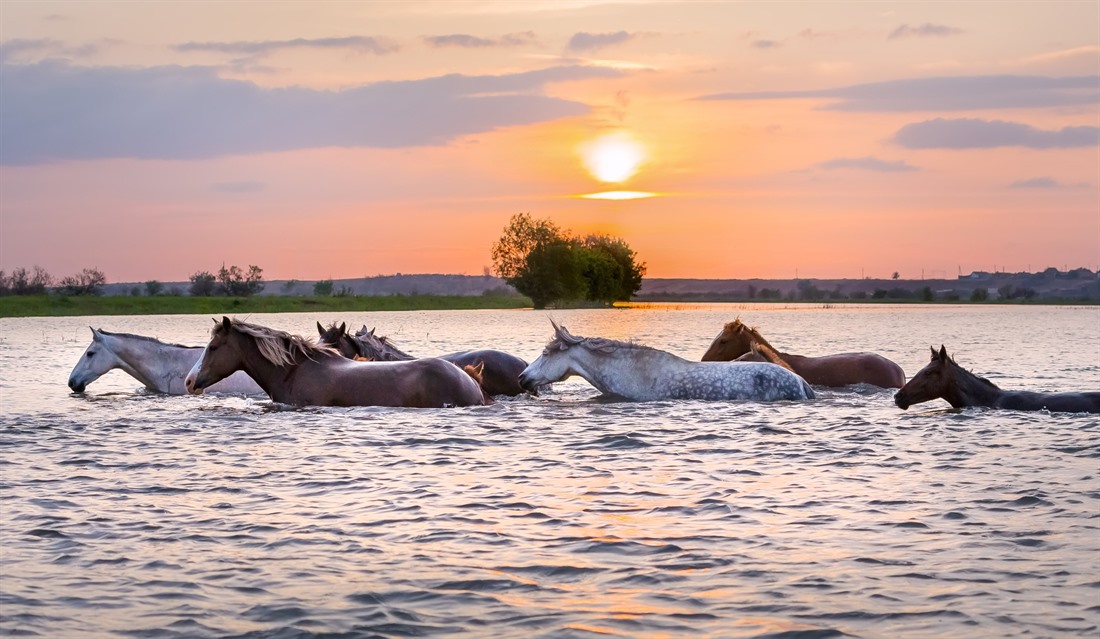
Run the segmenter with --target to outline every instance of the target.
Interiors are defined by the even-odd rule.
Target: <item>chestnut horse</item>
[[[789,367],[812,385],[838,387],[862,383],[888,388],[901,388],[905,382],[905,374],[899,365],[878,354],[866,352],[833,354],[817,357],[803,356],[779,351],[770,345],[755,328],[749,328],[738,319],[725,325],[703,356],[701,361],[730,361],[750,353],[754,342],[776,352]]]
[[[480,385],[468,374],[449,362],[434,358],[429,358],[404,362],[361,362],[348,360],[331,348],[318,346],[299,336],[223,316],[221,323],[216,321],[208,345],[185,379],[185,385],[189,392],[195,394],[238,370],[246,371],[274,401],[294,405],[435,407],[481,405],[486,402]]]
[[[1053,412],[1077,412],[1100,413],[1100,392],[1070,392],[1044,393],[1025,391],[1005,391],[986,379],[978,376],[959,366],[947,353],[943,344],[940,350],[931,347],[931,361],[894,395],[896,406],[906,409],[911,405],[939,398],[944,399],[956,409],[971,406],[978,406],[1026,411],[1047,410]]]
[[[468,366],[482,365],[482,385],[488,395],[503,395],[514,396],[527,392],[519,385],[518,376],[527,367],[527,361],[502,351],[490,349],[469,350],[437,356],[464,369]],[[368,330],[365,326],[353,336],[347,332],[344,322],[338,326],[334,323],[325,329],[318,321],[319,344],[335,347],[347,358],[364,357],[373,361],[408,361],[416,358],[400,350],[386,337],[376,336],[374,329]]]

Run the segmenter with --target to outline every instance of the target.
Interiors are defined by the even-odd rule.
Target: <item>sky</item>
[[[525,212],[578,234],[605,233],[626,239],[651,277],[766,278],[954,277],[974,270],[1100,269],[1100,2],[741,2],[537,0],[501,2],[66,2],[1,0],[0,5],[0,270],[40,265],[57,278],[98,267],[111,282],[176,281],[225,265],[259,265],[267,279],[339,279],[398,273],[484,274],[491,266],[490,249],[513,215]]]

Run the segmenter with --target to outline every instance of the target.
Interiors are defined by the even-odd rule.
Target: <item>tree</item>
[[[155,280],[149,280],[144,283],[145,291],[146,295],[151,296],[155,296],[160,295],[163,289],[163,285],[159,281]]]
[[[988,288],[976,288],[971,292],[970,300],[975,302],[988,301]]]
[[[640,288],[645,269],[644,263],[636,263],[635,254],[623,240],[604,235],[592,235],[580,241],[548,220],[537,220],[525,212],[512,217],[502,236],[492,247],[494,272],[519,292],[530,297],[536,308],[543,308],[554,301],[586,299],[608,303],[629,299]]]
[[[106,282],[105,275],[97,269],[89,269],[85,268],[79,274],[72,276],[68,276],[60,280],[61,292],[66,295],[98,295],[102,294],[102,287]]]
[[[892,275],[891,278],[894,280],[898,280],[900,276],[899,272],[895,271]]]
[[[334,283],[330,278],[325,280],[320,280],[315,283],[313,287],[313,295],[318,297],[329,296],[333,295]]]
[[[235,296],[250,296],[261,292],[264,287],[261,267],[250,265],[247,273],[234,264],[227,269],[223,263],[217,275],[217,285],[214,293]]]
[[[215,294],[216,280],[214,275],[205,271],[199,271],[189,277],[191,282],[190,291],[190,296],[211,296]]]

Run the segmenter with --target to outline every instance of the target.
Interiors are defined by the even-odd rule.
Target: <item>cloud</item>
[[[1085,188],[1091,185],[1086,183],[1068,184],[1063,184],[1052,178],[1048,177],[1038,177],[1028,179],[1018,180],[1010,184],[1007,188],[1016,189],[1055,189],[1078,188]]]
[[[219,182],[211,185],[211,189],[217,192],[230,193],[247,193],[264,191],[267,187],[267,183],[261,181],[247,180],[239,181]]]
[[[816,164],[817,168],[826,170],[847,169],[855,169],[882,172],[909,172],[918,170],[917,168],[901,160],[895,161],[888,161],[869,156],[856,158],[837,158]]]
[[[623,43],[632,39],[637,35],[624,31],[619,31],[610,33],[595,33],[579,32],[574,34],[570,39],[567,45],[567,49],[574,51],[589,51],[603,48],[614,45]]]
[[[781,47],[782,43],[778,41],[774,40],[764,39],[759,39],[761,40],[756,40],[750,43],[750,46],[761,49],[768,49]]]
[[[1100,145],[1100,127],[1090,126],[1067,127],[1051,131],[1038,129],[1029,125],[999,120],[965,119],[937,119],[905,125],[892,138],[893,142],[910,149],[962,149],[977,148],[1022,147],[1035,149],[1074,148]]]
[[[41,39],[12,39],[0,43],[0,61],[14,61],[34,56],[80,58],[87,58],[99,52],[100,46],[93,44],[87,44],[75,47],[68,46],[57,40],[43,38]]]
[[[0,118],[0,165],[22,165],[81,159],[120,158],[194,159],[323,147],[401,147],[443,145],[460,136],[588,113],[588,105],[541,94],[547,83],[582,79],[622,77],[623,71],[593,66],[559,66],[521,73],[476,76],[450,75],[400,82],[380,82],[333,92],[300,87],[264,88],[243,80],[220,78],[211,67],[79,67],[55,60],[29,65],[0,64],[0,86],[4,86],[4,106]]]
[[[383,55],[396,52],[401,48],[398,44],[387,39],[368,36],[348,36],[310,39],[298,38],[287,40],[216,42],[191,42],[175,45],[171,48],[179,52],[213,52],[237,55],[264,56],[281,50],[310,48],[317,49],[349,49],[357,52]]]
[[[466,34],[455,34],[431,36],[424,36],[424,41],[431,46],[438,48],[447,47],[476,48],[507,47],[519,46],[531,43],[535,40],[535,34],[531,31],[506,34],[497,39],[483,38]]]
[[[953,76],[918,78],[870,83],[829,89],[801,91],[778,91],[743,93],[723,93],[700,96],[698,100],[771,100],[821,98],[833,100],[824,110],[863,112],[957,111],[1006,108],[1057,107],[1100,103],[1100,76],[1073,76],[1061,77],[1006,75],[985,76]]]
[[[960,34],[963,30],[953,27],[928,23],[917,26],[912,26],[904,24],[894,29],[886,38],[891,40],[900,38],[915,37],[942,37]]]

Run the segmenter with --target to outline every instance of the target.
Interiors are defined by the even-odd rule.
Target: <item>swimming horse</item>
[[[490,349],[481,349],[444,354],[438,357],[461,367],[482,365],[482,384],[487,394],[515,396],[527,392],[519,385],[518,376],[528,364],[525,360],[502,351]],[[373,329],[368,331],[365,326],[353,336],[349,334],[344,322],[338,326],[334,323],[327,328],[316,322],[319,335],[318,344],[336,347],[346,358],[364,357],[373,361],[408,361],[416,358],[400,350],[386,337],[376,336]]]
[[[185,395],[184,378],[203,352],[201,347],[194,347],[165,343],[151,337],[122,333],[113,333],[99,329],[91,328],[92,340],[74,367],[68,379],[68,385],[74,393],[83,393],[88,385],[111,370],[120,369],[141,382],[148,391],[173,395]],[[246,373],[238,372],[210,387],[211,392],[255,395],[265,393]]]
[[[641,345],[600,338],[584,338],[571,335],[566,329],[551,320],[555,334],[540,356],[521,373],[519,381],[526,389],[558,381],[578,374],[604,394],[633,401],[672,399],[726,400],[737,399],[770,401],[811,399],[815,395],[807,382],[796,374],[780,366],[765,362],[693,362],[664,351]]]
[[[776,352],[794,371],[813,385],[837,387],[863,383],[888,388],[899,388],[905,384],[905,376],[901,367],[892,361],[875,353],[865,352],[843,353],[812,357],[776,351],[755,328],[750,328],[737,319],[733,322],[727,323],[702,357],[702,361],[731,361],[750,353],[752,343],[760,344]]]
[[[1063,392],[1049,393],[1002,390],[990,381],[962,368],[949,355],[942,344],[940,350],[931,347],[931,361],[894,395],[896,405],[904,410],[915,404],[939,398],[946,400],[954,409],[976,406],[1026,411],[1047,410],[1053,412],[1077,412],[1100,413],[1100,392]]]
[[[244,370],[277,402],[294,405],[435,407],[481,405],[487,402],[482,389],[472,376],[449,362],[435,358],[397,362],[351,361],[332,348],[316,345],[302,337],[262,326],[224,317],[212,329],[210,341],[186,378],[185,385],[189,392],[197,394],[237,370]]]

